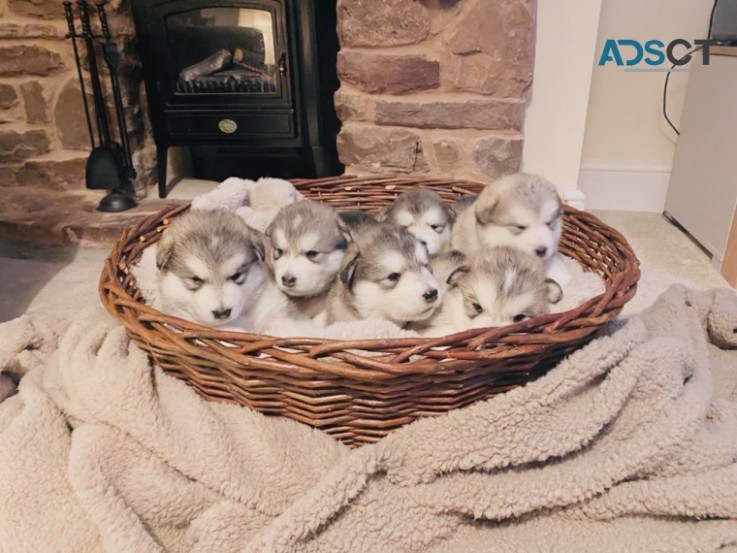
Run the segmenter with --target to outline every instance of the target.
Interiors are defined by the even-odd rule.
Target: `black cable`
[[[709,20],[709,24],[707,36],[707,40],[712,38],[712,28],[714,15],[717,4],[719,0],[715,0],[712,7]]]
[[[664,83],[663,92],[663,99],[662,103],[663,107],[663,115],[666,121],[678,136],[680,134],[679,130],[675,126],[670,119],[667,114],[667,90],[668,86],[669,78],[673,69],[684,59],[690,55],[702,49],[704,46],[698,46],[689,51],[680,58],[670,68],[666,75]]]
[[[670,74],[677,64],[673,64],[667,74],[664,82],[663,93],[663,115],[666,121],[678,136],[680,136],[680,132],[675,126],[669,118],[667,114],[667,90]],[[714,16],[717,4],[719,0],[714,0],[710,14],[708,31],[707,35],[707,39],[710,40],[712,36],[712,29]],[[703,47],[697,47],[686,54],[678,60],[679,62],[687,56],[701,49]]]

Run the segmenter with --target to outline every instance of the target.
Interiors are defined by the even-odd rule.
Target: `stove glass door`
[[[176,74],[175,94],[250,94],[272,96],[282,96],[280,75],[284,70],[284,59],[279,55],[273,12],[263,9],[214,7],[185,11],[169,15],[166,19],[166,26],[171,58]]]

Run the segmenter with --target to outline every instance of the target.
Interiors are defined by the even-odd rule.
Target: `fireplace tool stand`
[[[99,202],[97,209],[103,212],[118,212],[130,209],[137,205],[133,183],[136,173],[133,167],[118,77],[119,56],[116,46],[112,42],[103,3],[96,6],[102,32],[102,36],[94,35],[92,31],[88,3],[84,0],[77,0],[82,30],[81,35],[76,32],[71,2],[63,2],[69,30],[68,38],[71,38],[80,81],[92,149],[86,163],[86,186],[90,189],[110,190],[108,194]],[[97,52],[95,40],[99,38],[104,38],[105,42],[102,46],[103,56],[109,70],[115,110],[121,137],[120,144],[112,139],[105,99],[97,63]],[[98,133],[98,143],[96,143],[91,126],[80,60],[75,39],[82,37],[85,44],[92,91],[96,126]]]

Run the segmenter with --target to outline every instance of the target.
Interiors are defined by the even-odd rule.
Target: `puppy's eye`
[[[204,280],[198,277],[194,276],[187,279],[187,282],[188,286],[191,290],[195,290],[199,288],[204,284]]]
[[[547,224],[547,226],[551,228],[551,229],[560,221],[563,216],[563,211],[558,211]]]
[[[474,302],[472,305],[473,308],[477,314],[478,314],[482,313],[483,309],[481,305],[477,302]]]
[[[513,317],[513,322],[516,323],[520,322],[526,319],[527,318],[526,315],[522,314],[518,314]]]
[[[242,284],[245,280],[245,275],[246,275],[245,271],[241,271],[236,273],[235,273],[229,277],[229,281],[230,280],[238,284]]]
[[[305,252],[305,255],[308,259],[313,260],[317,258],[319,254],[319,252],[312,250]]]
[[[431,225],[431,227],[435,232],[439,234],[443,232],[445,228],[445,225]]]
[[[273,259],[275,260],[279,259],[282,255],[283,254],[283,250],[276,248],[274,248],[272,254]]]
[[[402,274],[394,272],[396,273],[392,273],[385,278],[391,282],[398,282]]]
[[[527,228],[527,226],[523,225],[513,225],[513,228],[518,231],[521,232],[526,230]]]

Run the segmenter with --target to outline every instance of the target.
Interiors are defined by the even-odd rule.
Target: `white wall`
[[[599,16],[601,0],[538,0],[535,63],[532,88],[527,92],[527,107],[524,130],[525,138],[522,167],[525,171],[542,174],[555,183],[564,194],[576,188],[578,181]]]
[[[694,39],[706,38],[709,17],[713,0],[603,0],[602,5],[581,166],[580,186],[586,195],[586,208],[662,211],[673,157],[676,136],[662,117],[662,95],[665,73],[644,73],[626,72],[612,64],[602,67],[596,65],[606,39],[628,38],[642,41],[657,39],[667,43],[676,38],[683,38],[692,43]],[[688,78],[688,73],[672,73],[668,93],[668,115],[678,127]]]

